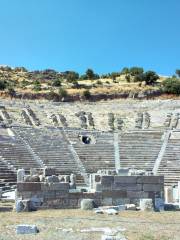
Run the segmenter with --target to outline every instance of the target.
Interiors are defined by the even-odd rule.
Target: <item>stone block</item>
[[[92,199],[82,199],[81,202],[81,209],[84,210],[92,210],[93,209],[95,205],[94,204],[94,200]]]
[[[146,184],[164,184],[164,176],[138,176],[137,179],[137,183]]]
[[[140,209],[143,211],[153,211],[154,210],[153,203],[152,199],[140,199]]]
[[[155,198],[155,204],[154,202],[155,206],[155,210],[160,212],[163,211],[164,211],[164,199],[160,198]]]
[[[61,191],[59,190],[67,191],[68,193],[69,189],[69,183],[64,183],[61,182],[57,183],[49,183],[49,188],[50,192],[52,190]]]
[[[20,212],[22,212],[24,208],[24,204],[23,204],[22,200],[17,200],[15,203],[15,211],[19,213]]]
[[[141,191],[127,191],[127,198],[134,199],[132,198],[138,199],[143,198],[147,198],[148,197],[148,193]]]
[[[44,168],[43,174],[45,177],[48,176],[56,175],[56,170],[53,168],[45,167],[47,168]]]
[[[48,176],[45,178],[46,182],[51,183],[59,182],[59,180],[58,176],[52,175],[53,176]]]
[[[33,196],[33,192],[31,191],[23,191],[25,192],[20,192],[20,195],[18,195],[22,197],[22,199],[28,199],[32,197]]]
[[[117,190],[132,191],[141,191],[142,189],[142,184],[128,183],[121,183],[115,182],[112,186],[112,190]]]
[[[128,198],[113,198],[113,203],[111,204],[116,205],[121,205],[130,204],[130,199]]]
[[[69,204],[70,208],[77,208],[78,206],[78,199],[69,199]]]
[[[70,195],[69,194],[67,191],[63,190],[58,190],[60,191],[55,191],[55,198],[63,198],[61,197],[66,198]]]
[[[112,197],[104,197],[102,200],[102,205],[107,206],[112,205],[113,199],[112,201]]]
[[[17,191],[21,192],[26,191],[40,191],[41,189],[41,183],[38,183],[24,182],[19,183],[21,182],[17,183]]]
[[[39,232],[38,228],[36,227],[38,226],[33,225],[21,224],[23,225],[18,225],[16,228],[16,233],[19,234],[35,234]]]
[[[134,204],[126,204],[125,207],[126,205],[126,210],[131,210],[136,211],[136,205]]]
[[[149,191],[156,192],[163,191],[164,186],[162,185],[164,184],[143,184],[143,191]]]
[[[121,169],[117,169],[117,174],[120,176],[128,176],[129,170],[129,168],[119,168]]]
[[[102,196],[105,197],[121,198],[126,198],[127,196],[127,192],[122,190],[116,190],[112,191],[106,190],[107,191],[102,191]]]
[[[114,176],[103,176],[102,175],[101,180],[102,185],[106,185],[107,184],[115,182],[114,181]]]
[[[95,191],[100,192],[102,191],[102,184],[100,183],[96,183],[95,186]]]
[[[145,192],[148,193],[148,197],[146,198],[155,199],[156,195],[157,197],[157,192]],[[159,195],[159,197],[160,197],[160,196]]]
[[[135,184],[136,184],[136,181],[137,177],[135,176],[114,176],[114,183],[123,183],[130,184],[128,183]]]

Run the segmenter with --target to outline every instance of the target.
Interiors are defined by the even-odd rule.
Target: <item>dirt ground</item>
[[[82,233],[81,230],[93,227],[100,228],[100,227],[121,228],[127,229],[122,233],[129,240],[180,240],[180,212],[172,212],[154,213],[148,212],[126,211],[121,212],[117,215],[96,214],[92,211],[82,211],[78,209],[76,210],[43,210],[35,212],[26,213],[4,212],[0,212],[0,240],[14,240],[18,239],[27,240],[25,239],[32,240],[36,239],[41,240],[58,240],[62,239],[73,240],[95,240],[101,239],[102,232],[92,232]],[[16,224],[35,224],[39,228],[40,232],[34,235],[17,235],[15,230]]]

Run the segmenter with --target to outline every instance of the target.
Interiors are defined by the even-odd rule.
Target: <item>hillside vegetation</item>
[[[0,92],[1,96],[20,97],[30,98],[34,99],[39,98],[45,98],[60,101],[65,101],[69,99],[73,100],[86,99],[90,100],[94,96],[102,95],[103,96],[126,97],[131,96],[135,97],[139,94],[146,97],[146,93],[160,95],[164,93],[169,94],[174,94],[179,95],[180,93],[180,71],[176,69],[176,74],[170,78],[159,76],[155,71],[149,71],[145,72],[143,68],[139,67],[125,68],[118,72],[114,72],[106,74],[99,75],[89,68],[81,77],[76,71],[58,72],[52,69],[47,69],[40,71],[29,71],[23,67],[12,68],[8,66],[0,66]]]

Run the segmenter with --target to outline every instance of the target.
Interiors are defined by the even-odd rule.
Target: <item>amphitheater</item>
[[[88,184],[88,177],[90,173],[94,173],[101,169],[110,169],[129,168],[140,169],[152,172],[157,175],[165,175],[165,186],[175,186],[180,179],[180,123],[179,119],[180,109],[180,100],[116,100],[96,102],[88,102],[62,103],[43,101],[1,100],[0,101],[0,185],[3,186],[8,183],[12,184],[16,182],[16,175],[17,169],[22,168],[29,172],[31,168],[35,168],[54,167],[59,174],[66,174],[75,173],[77,177],[77,183],[84,186]]]

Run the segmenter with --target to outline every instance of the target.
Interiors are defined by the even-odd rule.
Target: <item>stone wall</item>
[[[24,200],[39,199],[43,204],[38,208],[79,208],[82,199],[93,199],[97,206],[104,205],[116,205],[128,203],[134,203],[144,198],[150,198],[155,200],[156,196],[158,198],[164,198],[164,176],[117,176],[110,175],[106,176],[102,176],[95,174],[91,174],[91,188],[89,192],[82,192],[75,189],[71,190],[69,183],[61,182],[54,183],[38,182],[33,183],[31,182],[21,182],[17,183],[16,199],[20,200]]]
[[[34,183],[30,182],[19,182],[21,183],[17,183],[16,198],[16,200],[26,200],[37,199],[42,202],[42,204],[39,208],[43,209],[50,208],[78,208],[80,207],[80,203],[82,199],[94,199],[94,200],[97,205],[101,205],[101,193],[96,193],[82,192],[75,190],[70,190],[70,184],[68,183],[64,183],[60,182],[54,183],[38,182]]]
[[[114,205],[128,203],[133,203],[139,200],[139,199],[148,198],[155,200],[155,198],[164,198],[164,177],[162,176],[117,176],[119,175],[113,176],[100,176],[96,174],[92,174],[91,177],[91,188],[96,190],[97,191],[102,193],[102,204],[105,205],[109,205],[113,204]]]

